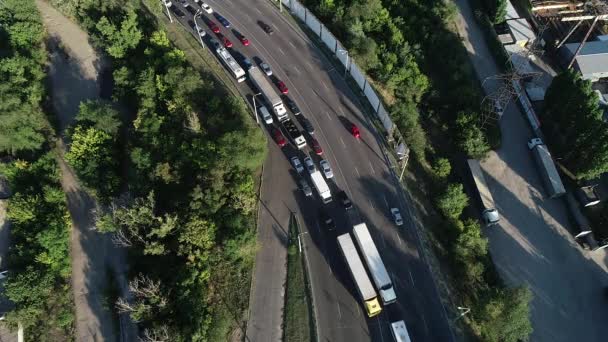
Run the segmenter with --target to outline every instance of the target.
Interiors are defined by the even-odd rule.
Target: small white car
[[[397,226],[401,226],[403,225],[403,221],[402,217],[398,208],[391,208],[390,210],[394,221]]]
[[[266,124],[271,124],[273,123],[273,119],[271,115],[265,106],[262,106],[258,108],[258,112]]]
[[[213,9],[207,4],[203,2],[202,1],[200,5],[201,7],[205,12],[209,14],[213,13]]]
[[[327,160],[324,159],[319,162],[320,167],[322,170],[324,174],[327,179],[333,178],[333,172]]]
[[[199,28],[198,31],[200,37],[205,37],[206,35],[206,33],[204,29],[203,28]]]
[[[543,145],[543,141],[539,138],[532,138],[528,143],[528,148],[531,150],[538,145]]]
[[[291,163],[294,168],[298,173],[302,173],[304,170],[304,168],[299,158],[300,157],[295,156],[290,159]]]
[[[0,274],[0,280],[1,280],[7,277],[8,275],[8,270],[4,270],[6,271],[1,271]]]
[[[271,76],[273,73],[271,69],[268,64],[264,63],[261,63],[260,66],[261,68],[267,76]]]
[[[304,160],[304,163],[309,173],[312,173],[316,171],[316,168],[313,161],[310,157],[306,157]]]
[[[498,100],[495,100],[494,103],[493,109],[495,113],[499,116],[502,116],[504,109]]]

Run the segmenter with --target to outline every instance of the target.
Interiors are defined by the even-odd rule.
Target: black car
[[[181,10],[174,6],[172,6],[172,10],[177,17],[181,18],[185,17],[185,15]]]
[[[275,32],[274,31],[271,26],[262,21],[259,21],[259,24],[262,28],[267,34],[271,35]]]
[[[319,209],[319,219],[320,221],[328,231],[332,231],[335,230],[336,226],[334,221],[325,210],[321,209],[320,211]]]
[[[302,116],[300,119],[300,121],[303,127],[308,134],[313,135],[315,130],[314,129],[313,125],[311,124],[309,120]]]
[[[185,6],[185,9],[190,13],[193,15],[197,14],[196,13],[196,10],[191,6],[189,4]]]
[[[338,193],[338,197],[339,197],[342,204],[346,209],[351,209],[353,206],[351,201],[345,191],[341,191]]]
[[[292,112],[296,116],[301,114],[301,112],[299,108],[293,100],[287,96],[283,96],[284,99],[288,107]]]

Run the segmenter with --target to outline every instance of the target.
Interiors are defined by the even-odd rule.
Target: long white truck
[[[246,77],[245,71],[241,67],[235,60],[228,50],[222,47],[218,47],[216,51],[220,59],[223,63],[228,69],[232,75],[239,83],[245,81]]]
[[[326,204],[332,201],[331,193],[329,187],[326,182],[320,171],[316,170],[310,174],[310,176],[314,186],[319,194],[323,202]]]
[[[273,109],[279,121],[283,121],[288,118],[288,114],[286,109],[282,101],[280,96],[261,70],[257,67],[253,67],[248,70],[250,78],[253,84],[261,93],[264,97],[267,102]]]
[[[366,263],[382,299],[384,305],[387,305],[396,302],[397,298],[391,279],[385,267],[367,227],[365,223],[361,223],[353,226],[353,233]]]
[[[482,220],[486,226],[497,225],[500,219],[498,212],[495,207],[495,204],[492,195],[489,190],[479,162],[478,160],[472,159],[468,159],[467,162],[472,176],[475,183],[480,200],[483,207],[482,213]]]
[[[529,149],[531,150],[533,154],[544,183],[546,191],[550,198],[558,197],[566,193],[565,189],[547,146],[542,141],[540,138],[533,138],[528,144]]]
[[[382,310],[377,298],[377,294],[366,272],[355,246],[349,234],[347,233],[337,237],[339,247],[346,261],[348,267],[353,277],[359,294],[364,304],[365,309],[368,316],[371,317],[378,315]]]

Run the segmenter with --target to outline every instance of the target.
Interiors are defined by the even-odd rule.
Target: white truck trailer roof
[[[355,281],[355,284],[358,288],[363,300],[367,300],[375,298],[377,294],[368,276],[354,244],[349,234],[348,233],[338,236],[338,243],[343,253]]]
[[[280,96],[272,85],[258,67],[253,67],[248,70],[250,79],[254,84],[260,91],[269,103],[274,109],[280,120],[284,117],[287,112],[283,104]]]
[[[474,159],[468,159],[467,162],[472,174],[483,205],[485,209],[495,209],[495,205],[494,200],[487,186],[486,180],[480,165],[479,161]]]
[[[310,174],[313,183],[319,194],[325,203],[332,200],[331,199],[331,193],[329,187],[325,181],[320,171],[316,171]]]
[[[353,233],[374,280],[375,284],[379,291],[382,299],[385,305],[396,301],[396,294],[390,277],[387,271],[374,242],[365,223],[361,223],[353,226]]]

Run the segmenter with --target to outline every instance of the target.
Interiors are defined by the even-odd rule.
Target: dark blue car
[[[214,15],[216,18],[224,27],[229,28],[230,26],[230,22],[225,18],[221,15],[219,13],[215,12]]]

